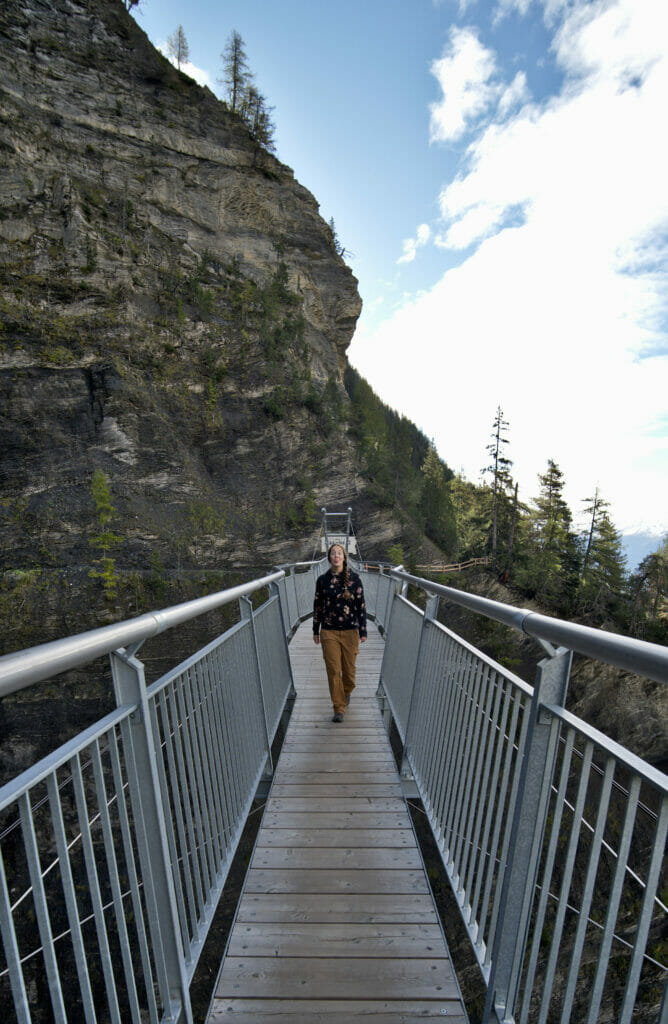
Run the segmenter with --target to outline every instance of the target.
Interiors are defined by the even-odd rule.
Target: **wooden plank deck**
[[[374,624],[370,622],[368,642],[360,647],[356,688],[342,724],[333,723],[322,654],[312,639],[309,620],[300,627],[290,646],[297,697],[206,1023],[300,1024],[375,1021],[395,1024],[437,1019],[466,1024],[465,1012],[375,696],[384,644]]]

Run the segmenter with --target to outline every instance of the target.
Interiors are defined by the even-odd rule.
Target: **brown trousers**
[[[322,629],[320,633],[321,645],[327,673],[330,694],[335,713],[345,713],[347,703],[346,699],[355,687],[356,661],[359,648],[360,639],[358,630],[332,630]]]

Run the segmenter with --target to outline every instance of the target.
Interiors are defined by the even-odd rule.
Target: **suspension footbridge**
[[[359,660],[358,683],[343,723],[332,723],[321,656],[309,635],[314,583],[327,562],[321,559],[277,569],[240,587],[0,658],[0,696],[110,655],[116,709],[0,789],[0,1004],[6,1021],[194,1022],[190,989],[246,820],[258,794],[267,797],[263,817],[206,1021],[468,1020],[446,942],[448,923],[439,917],[405,803],[406,793],[421,801],[486,993],[485,1022],[667,1021],[665,940],[666,910],[665,842],[668,825],[667,777],[565,709],[573,652],[667,683],[667,649],[500,604],[379,564],[358,563],[373,627]],[[544,654],[531,686],[459,637],[447,625],[446,601],[521,631],[540,642]],[[146,640],[207,611],[238,602],[239,622],[149,685],[138,653]],[[273,764],[274,737],[287,725],[280,758]]]

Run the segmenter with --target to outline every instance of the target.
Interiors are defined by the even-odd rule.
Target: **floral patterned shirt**
[[[361,639],[367,637],[366,612],[363,589],[360,577],[349,569],[349,586],[345,587],[343,582],[344,572],[336,574],[329,570],[317,579],[315,593],[313,613],[313,632],[317,636],[321,628],[332,630],[358,630]]]

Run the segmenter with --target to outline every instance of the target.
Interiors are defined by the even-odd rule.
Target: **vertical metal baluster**
[[[496,802],[493,805],[493,825],[487,876],[483,893],[483,900],[480,918],[481,922],[486,922],[489,912],[489,922],[486,932],[486,953],[484,966],[489,970],[497,916],[505,866],[503,851],[507,849],[507,839],[510,828],[502,829],[505,823],[505,808],[512,769],[515,761],[514,754],[514,739],[519,725],[522,746],[527,726],[527,715],[523,713],[522,697],[508,684],[508,694],[512,711],[508,734],[502,733],[499,739],[503,764]]]
[[[66,1022],[67,1018],[54,946],[46,895],[41,868],[39,852],[30,802],[30,794],[28,790],[19,796],[18,802],[27,862],[33,891],[33,901],[41,942],[50,996],[55,1020],[59,1022]]]
[[[425,681],[422,716],[422,764],[420,770],[420,788],[425,809],[431,817],[433,806],[433,785],[436,745],[439,733],[439,722],[436,710],[439,695],[442,688],[440,685],[441,675],[439,671],[441,631],[434,627],[430,627],[426,639],[427,643],[425,671]]]
[[[460,764],[460,781],[455,814],[455,831],[457,835],[454,858],[457,865],[456,883],[463,898],[464,894],[464,865],[467,852],[466,843],[470,833],[465,822],[471,812],[471,792],[478,749],[477,743],[480,730],[480,698],[488,667],[472,660],[473,685],[470,690],[462,757]]]
[[[629,784],[626,808],[623,821],[615,870],[609,895],[603,934],[598,953],[596,970],[591,989],[592,991],[587,1019],[587,1024],[597,1024],[610,956],[610,951],[614,937],[618,912],[623,890],[630,847],[632,842],[641,784],[639,776],[633,776]]]
[[[198,680],[203,712],[202,717],[207,753],[207,774],[213,810],[213,820],[215,824],[214,840],[217,871],[225,860],[225,820],[220,789],[219,752],[214,736],[214,704],[213,683],[211,675],[211,656],[207,656],[199,663]]]
[[[98,739],[91,745],[91,758],[104,845],[106,862],[110,885],[118,938],[125,980],[125,990],[129,1003],[131,1016],[134,1024],[140,1024],[141,1018],[129,937],[127,930],[119,875],[107,794]]]
[[[651,857],[646,879],[641,912],[636,928],[636,935],[622,1008],[620,1013],[619,1024],[631,1024],[636,996],[642,967],[642,963],[650,928],[655,896],[660,878],[668,828],[668,798],[664,796],[658,812]],[[664,999],[664,1011],[666,1006]]]
[[[438,599],[428,598],[426,608],[421,620],[420,631],[416,656],[411,683],[410,701],[407,713],[405,739],[401,769],[402,780],[413,779],[410,764],[410,749],[413,742],[413,734],[419,726],[420,704],[425,683],[424,675],[426,655],[426,639],[430,621],[434,619],[437,613],[438,605]]]
[[[106,995],[112,1021],[116,1024],[121,1024],[121,1020],[116,988],[116,983],[111,962],[111,958],[92,837],[90,828],[88,808],[86,799],[79,753],[69,763],[72,776],[76,805],[89,889],[105,981]]]
[[[21,964],[10,899],[1,847],[0,849],[0,933],[2,937],[13,1000],[18,1024],[30,1024],[32,1019]]]
[[[539,1021],[544,1024],[547,1018],[554,982],[564,921],[568,905],[568,896],[572,879],[576,853],[579,840],[594,745],[587,743],[579,781],[576,801],[572,814],[569,840],[565,860],[562,867],[562,878],[553,928],[548,959],[543,980]],[[552,832],[556,836],[555,847],[556,851],[561,825],[561,808],[565,806],[566,798],[566,785],[560,791],[557,798],[559,807],[555,808],[555,824]],[[563,774],[569,774],[571,769],[574,740],[573,730],[568,730],[565,744]],[[519,966],[516,966],[511,977],[512,991],[518,987]],[[551,877],[546,877],[541,895],[549,896]]]
[[[466,685],[471,666],[469,653],[466,648],[460,647],[454,680],[454,698],[452,709],[449,750],[444,772],[447,783],[446,797],[441,814],[444,824],[444,853],[446,853],[448,870],[452,873],[454,867],[453,856],[453,849],[456,838],[454,831],[453,809],[457,785],[458,754],[462,739],[462,720],[465,712],[466,700]]]
[[[196,759],[197,780],[200,791],[206,847],[212,888],[217,874],[219,858],[216,851],[217,822],[209,769],[210,762],[208,744],[208,734],[205,722],[204,700],[199,683],[201,668],[200,663],[195,663],[189,673],[189,685],[188,690],[192,707],[193,732],[197,738]]]
[[[165,774],[169,779],[169,791],[172,797],[168,800],[176,827],[168,828],[168,840],[173,869],[172,873],[177,889],[177,905],[184,949],[188,948],[191,932],[188,921],[188,910],[194,925],[197,920],[197,912],[189,862],[188,844],[180,796],[178,772],[175,753],[175,745],[176,739],[170,717],[166,689],[162,689],[156,697],[155,705],[155,716],[159,709],[163,735],[166,760]],[[163,806],[167,800],[166,792],[163,796]],[[164,772],[160,772],[161,780]]]
[[[179,786],[179,793],[185,813],[186,825],[187,846],[184,858],[184,868],[194,884],[194,891],[197,901],[197,907],[194,915],[193,930],[204,906],[205,900],[199,863],[195,822],[190,794],[190,784],[184,751],[185,743],[185,726],[181,704],[178,698],[176,685],[181,679],[172,680],[166,693],[168,710],[171,707],[172,732],[178,770]]]
[[[479,857],[483,853],[479,847],[484,811],[484,796],[487,790],[494,744],[489,740],[498,718],[501,689],[497,682],[497,672],[493,669],[489,669],[486,680],[482,735],[480,739],[479,757],[475,773],[475,785],[472,795],[472,807],[475,811],[470,839],[470,852],[467,862],[464,866],[465,880],[464,885],[468,900],[468,915],[467,924],[472,922],[472,893]]]
[[[59,789],[55,773],[47,775],[46,783],[61,878],[69,926],[71,933],[77,973],[85,1019],[92,1024],[97,1020],[95,1011],[83,937],[81,927],[75,887],[69,854]]]
[[[594,833],[592,838],[587,871],[585,879],[579,917],[572,951],[567,984],[562,1007],[561,1024],[569,1024],[576,991],[581,959],[594,892],[595,882],[600,860],[600,853],[606,826],[616,762],[613,757],[607,756],[598,808]],[[524,997],[528,1013],[522,1018],[526,1021],[528,1015],[529,995],[532,984],[527,984],[527,992]]]
[[[224,837],[226,855],[228,857],[236,813],[236,800],[234,782],[230,766],[230,753],[231,745],[228,737],[224,703],[225,685],[222,669],[223,652],[220,646],[214,653],[214,657],[211,667],[213,678],[213,710],[215,741],[218,754],[218,782],[221,792],[223,807]]]
[[[452,709],[455,697],[453,682],[455,671],[454,663],[457,656],[458,646],[453,644],[452,638],[449,634],[443,638],[439,663],[439,690],[434,714],[438,731],[435,735],[434,762],[434,773],[431,781],[432,799],[432,813],[437,826],[437,842],[442,853],[444,848],[445,826],[442,811],[447,792],[448,781],[445,767],[451,740],[453,718]]]
[[[140,893],[140,886],[131,833],[120,755],[116,733],[113,729],[109,735],[109,746],[118,805],[118,810],[122,834],[132,902],[142,964],[150,1024],[158,1024],[158,1016],[154,988],[153,968],[151,964],[149,943],[146,931]]]
[[[193,727],[186,697],[187,682],[180,675],[175,690],[179,712],[179,720],[182,743],[182,750],[186,775],[186,785],[183,794],[192,815],[196,841],[192,853],[193,870],[197,872],[196,879],[197,887],[203,897],[199,912],[202,916],[207,902],[210,882],[200,804],[200,794],[197,788],[197,781],[191,736]]]
[[[263,726],[263,738],[266,749],[266,757],[264,771],[265,777],[271,778],[273,774],[273,768],[271,754],[271,743],[265,703],[262,673],[256,628],[255,615],[251,601],[247,598],[241,598],[240,604],[241,617],[248,620],[252,641],[253,661],[255,670],[253,674],[256,682],[256,694],[257,706],[261,715],[261,719]]]
[[[485,961],[483,947],[488,940],[485,925],[487,918],[487,902],[483,896],[483,908],[478,908],[483,893],[487,891],[486,880],[493,877],[496,854],[496,844],[492,838],[493,832],[494,813],[498,803],[497,795],[500,789],[501,767],[504,748],[504,738],[512,701],[510,697],[510,684],[504,685],[507,681],[498,676],[496,682],[500,707],[495,714],[489,752],[490,758],[489,772],[485,787],[485,816],[481,841],[481,849],[471,904],[471,916],[477,923],[477,932],[476,947],[478,951],[478,960]]]

